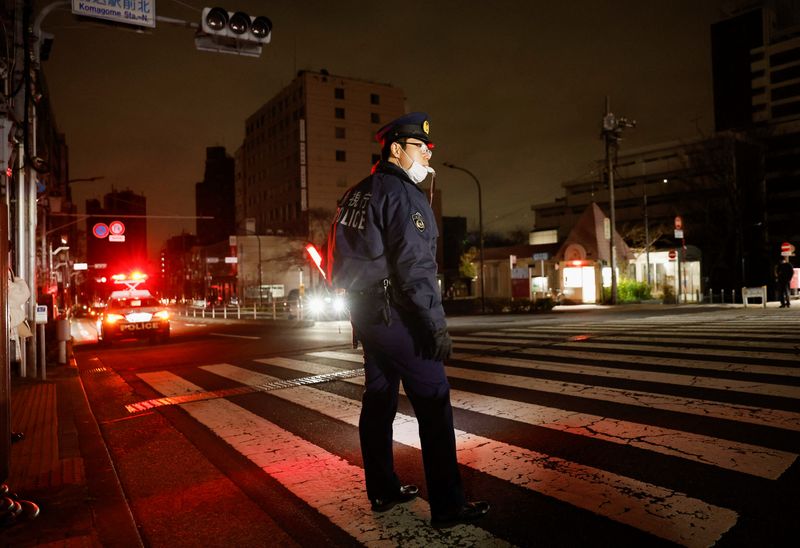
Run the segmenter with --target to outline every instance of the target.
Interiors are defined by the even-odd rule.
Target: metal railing
[[[177,314],[185,317],[219,319],[256,320],[304,320],[303,307],[293,303],[286,304],[282,302],[275,301],[260,307],[256,304],[244,306],[238,305],[216,305],[201,307],[186,305],[176,305],[174,309]]]

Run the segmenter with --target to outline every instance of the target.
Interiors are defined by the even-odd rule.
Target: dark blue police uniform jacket
[[[350,292],[371,291],[380,287],[383,279],[390,279],[397,305],[413,316],[430,331],[446,327],[446,323],[436,276],[436,245],[438,231],[432,210],[423,191],[417,187],[397,165],[381,161],[373,174],[350,189],[340,201],[332,232],[335,237],[331,275],[333,284]]]
[[[366,382],[359,425],[368,496],[373,498],[391,495],[399,488],[399,481],[394,472],[392,452],[392,423],[397,410],[400,379],[418,418],[425,473],[432,515],[445,514],[461,507],[464,500],[456,459],[449,386],[442,362],[423,357],[422,347],[432,331],[447,327],[436,277],[436,241],[438,233],[433,213],[426,196],[397,165],[381,161],[374,173],[347,191],[340,202],[328,243],[328,272],[333,285],[347,290],[353,328],[364,349]],[[383,282],[390,279],[391,298],[387,301],[383,294]]]

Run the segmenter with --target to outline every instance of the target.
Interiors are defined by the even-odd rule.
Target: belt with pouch
[[[347,293],[348,298],[356,301],[360,299],[378,301],[382,301],[382,314],[384,323],[388,326],[391,322],[390,306],[391,300],[391,294],[390,289],[391,283],[389,278],[385,278],[373,286],[358,290],[348,290]]]
[[[350,297],[361,298],[378,297],[382,298],[389,293],[389,288],[391,284],[389,278],[385,278],[374,285],[360,290],[347,290],[346,294]]]

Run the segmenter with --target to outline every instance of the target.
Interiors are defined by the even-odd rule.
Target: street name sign
[[[101,19],[114,22],[152,28],[156,28],[156,11],[155,0],[72,0],[72,13],[76,15]]]

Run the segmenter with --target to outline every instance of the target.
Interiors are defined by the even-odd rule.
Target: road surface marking
[[[243,339],[258,340],[262,338],[258,336],[247,336],[230,334],[220,333],[209,333],[209,335],[211,335],[221,337],[226,337]]]
[[[800,399],[800,387],[775,384],[706,377],[701,376],[654,372],[632,369],[612,368],[575,364],[540,361],[533,359],[506,358],[493,356],[469,354],[454,354],[453,359],[536,370],[560,372],[574,374],[667,384],[698,388]],[[481,350],[499,350],[496,346],[461,343],[455,347]],[[540,355],[539,349],[520,349],[519,353],[533,356]],[[574,354],[568,351],[563,351],[563,355],[566,359]]]
[[[691,546],[708,546],[715,542],[737,522],[738,514],[731,510],[715,506],[675,491],[596,468],[504,443],[456,429],[456,442],[460,464],[639,529],[671,541]],[[292,390],[276,392],[272,394],[358,428],[361,402],[311,388],[299,387]],[[244,384],[260,384],[273,377],[231,365],[221,364],[202,368]],[[413,417],[398,413],[393,427],[394,441],[419,449],[418,425]]]
[[[623,354],[613,354],[605,352],[591,352],[592,348],[618,349],[622,352],[628,352],[632,350],[659,351],[656,347],[644,346],[638,347],[618,345],[614,342],[602,343],[591,340],[591,342],[552,343],[544,347],[526,348],[525,352],[542,356],[566,357],[602,361],[630,363],[652,366],[663,366],[704,369],[716,371],[730,371],[742,373],[765,374],[793,377],[800,377],[800,369],[781,366],[771,366],[733,362],[728,363],[698,359],[674,358],[669,357]],[[514,345],[521,341],[492,337],[452,337],[457,347],[468,348],[463,342],[487,343],[491,342],[508,343],[510,346],[490,346],[484,349],[492,348],[520,352]],[[701,358],[705,355],[721,355],[702,349],[685,353]],[[563,346],[570,346],[581,350],[563,350]],[[683,353],[671,348],[663,351],[671,353]]]
[[[451,389],[451,402],[454,407],[532,425],[681,458],[772,480],[778,479],[796,460],[797,455],[789,452],[677,430],[565,410]],[[312,362],[283,358],[257,359],[258,362],[312,374],[321,374],[333,372],[341,369]],[[346,380],[353,384],[363,385],[363,377],[352,377]]]
[[[183,404],[183,408],[193,417],[279,482],[290,491],[356,539],[361,544],[370,546],[429,545],[452,546],[507,546],[508,543],[475,526],[462,525],[442,533],[428,526],[428,506],[420,497],[410,503],[397,506],[388,513],[373,513],[370,508],[364,485],[362,469],[251,412],[226,400],[217,399]],[[170,397],[205,391],[204,389],[166,371],[139,374],[140,378],[164,395]]]
[[[800,413],[736,404],[631,390],[541,379],[523,376],[479,371],[453,367],[447,367],[448,377],[472,380],[486,383],[512,386],[525,389],[647,408],[766,426],[800,432]],[[363,358],[356,354],[343,352],[315,352],[308,355],[331,359],[362,362]]]
[[[686,338],[659,336],[639,336],[627,331],[611,331],[599,333],[592,333],[592,342],[621,343],[639,343],[643,342],[660,343],[667,347],[677,344],[683,346],[688,346],[699,344],[720,347],[764,348],[770,350],[795,350],[800,349],[800,344],[796,341],[756,341],[736,340],[724,338],[697,338],[695,333],[690,332],[676,333],[675,335],[690,336]],[[480,332],[470,333],[470,337],[496,337],[500,335],[510,341],[534,340],[543,339],[550,341],[557,339],[571,338],[571,335],[544,334],[518,329],[503,329],[496,332]],[[657,330],[660,334],[667,335],[671,332],[667,330]],[[648,348],[657,349],[661,347],[654,345]],[[736,352],[736,350],[728,348],[728,352]],[[730,331],[724,333],[730,336]]]

